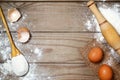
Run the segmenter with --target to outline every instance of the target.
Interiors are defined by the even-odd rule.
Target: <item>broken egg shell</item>
[[[19,18],[20,20],[21,14],[19,10],[15,8],[10,8],[12,9],[8,9],[8,18],[10,22],[14,22],[18,21]]]
[[[30,32],[27,27],[21,27],[17,30],[18,36],[18,41],[22,43],[24,43],[28,42],[31,36],[30,37]]]

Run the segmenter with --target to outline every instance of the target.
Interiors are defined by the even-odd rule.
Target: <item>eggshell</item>
[[[18,41],[22,43],[25,43],[29,41],[30,37],[30,30],[29,32],[28,28],[24,27],[20,27],[17,31],[18,35]]]
[[[21,13],[17,10],[19,9],[13,8],[9,9],[8,10],[8,18],[10,22],[14,22],[19,21],[17,20],[21,17]]]

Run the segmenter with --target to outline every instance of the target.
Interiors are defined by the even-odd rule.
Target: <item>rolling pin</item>
[[[118,33],[115,29],[104,17],[100,12],[96,6],[94,0],[90,0],[87,4],[87,5],[93,13],[95,16],[99,24],[102,34],[109,45],[119,54],[120,54],[120,38]]]

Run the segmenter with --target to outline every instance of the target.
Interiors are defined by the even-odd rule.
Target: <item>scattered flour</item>
[[[107,0],[103,0],[101,1],[105,1]]]
[[[3,73],[1,74],[7,75],[8,74],[12,74],[12,73],[11,60],[7,60],[5,63],[1,64],[0,65],[0,71]]]
[[[34,53],[39,57],[42,55],[43,51],[43,50],[36,47],[34,50]]]
[[[13,80],[38,80],[37,78],[38,77],[35,77],[40,75],[35,73],[37,72],[34,70],[38,67],[35,67],[38,65],[34,64],[30,65],[30,68],[28,74],[22,77],[17,77],[16,79],[16,76],[14,76],[14,74],[11,59],[10,61],[11,49],[9,42],[8,36],[7,36],[5,32],[4,34],[5,29],[4,28],[1,24],[0,22],[0,29],[1,27],[0,34],[0,80],[12,80],[8,78],[12,76],[13,76],[13,78],[15,77],[15,79]],[[8,22],[8,23],[10,30],[16,31],[18,28],[18,27],[23,26],[28,26],[26,27],[33,26],[33,25],[32,23],[28,23],[26,20],[26,19],[28,15],[24,13],[22,13],[22,17],[21,18],[18,22],[14,23],[12,23]],[[28,50],[33,50],[33,51],[32,53],[37,55],[38,57],[42,55],[42,49],[37,48],[37,46],[34,50],[32,45],[31,47],[25,46],[28,47]],[[15,40],[15,45],[16,43],[17,47],[22,48],[24,45],[21,44],[16,41],[18,40]],[[27,56],[27,58],[29,57],[31,56]],[[42,80],[44,79],[38,79],[41,80]],[[14,35],[13,39],[15,37]],[[45,78],[44,80],[47,80]],[[3,27],[3,31],[2,29]]]
[[[34,64],[30,66],[30,69],[27,75],[24,77],[18,80],[37,80],[37,77],[35,77],[36,73],[35,75],[35,69],[37,68],[36,64]]]
[[[111,8],[105,8],[107,9],[103,8],[99,7],[101,8],[99,8],[101,12],[108,21],[112,24],[119,34],[120,34],[120,21],[119,23],[120,19],[120,11],[119,13],[118,8],[115,7]]]
[[[101,5],[103,6],[98,7],[100,11],[103,15],[114,27],[119,34],[120,36],[120,21],[119,23],[120,19],[120,5],[116,3],[117,4],[115,4],[111,6]],[[99,33],[95,33],[94,36],[94,37],[98,42],[102,42],[102,43],[106,42],[102,34],[98,23],[94,15],[92,15],[90,19],[89,17],[89,20],[87,20],[85,25],[87,30],[91,31],[95,31]],[[120,62],[119,55],[117,54],[116,53],[113,49],[114,48],[111,48],[108,44],[108,49],[110,50],[110,54],[113,55],[114,58],[119,62]],[[111,58],[110,60],[108,60],[109,65],[112,65],[111,62],[112,64],[111,60],[112,62]]]
[[[3,25],[0,25],[0,29],[2,26]]]
[[[0,80],[12,80],[10,79],[6,79],[6,78],[10,77],[6,75],[11,75],[15,77],[17,76],[14,76],[14,71],[13,73],[14,69],[13,70],[14,66],[12,64],[13,58],[11,62],[11,48],[7,34],[4,32],[6,31],[4,27],[2,26],[4,25],[1,25],[3,23],[0,23],[0,28],[1,28],[0,33]],[[28,26],[29,23],[25,22],[25,20],[27,16],[26,14],[23,14],[22,18],[18,21],[20,22],[12,23],[8,22],[8,24],[10,29],[11,31],[11,29],[16,31],[19,26],[23,25],[24,27],[24,25]],[[21,70],[20,66],[21,68],[23,65],[22,63],[22,66],[18,64],[17,63],[17,67],[20,68],[15,71]],[[18,45],[20,44],[15,42],[16,45]],[[14,61],[15,63],[15,60]]]
[[[114,4],[114,5],[110,7],[105,5],[103,5],[100,7],[99,8],[100,11],[107,20],[112,24],[119,34],[120,34],[120,21],[119,23],[120,19],[120,8],[119,10],[120,5],[118,4]],[[94,15],[92,15],[90,19],[87,21],[85,25],[87,30],[92,31],[92,30],[97,31],[95,32],[101,32],[97,21]],[[104,40],[105,42],[104,38],[101,33],[97,34],[95,34],[94,37],[96,39],[99,41],[103,42]]]

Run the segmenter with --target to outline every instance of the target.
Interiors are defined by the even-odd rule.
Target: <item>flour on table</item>
[[[36,70],[37,66],[36,68],[37,64],[36,63],[33,63],[32,62],[32,66],[30,62],[30,68],[28,74],[22,77],[16,77],[13,72],[13,70],[12,63],[10,58],[11,56],[10,57],[11,53],[11,48],[7,34],[4,32],[6,31],[5,28],[1,25],[3,23],[0,23],[0,28],[4,28],[4,29],[1,29],[0,32],[0,80],[12,80],[8,78],[13,77],[12,79],[15,78],[14,80],[38,80],[37,78],[39,77],[36,77],[41,75],[39,74],[36,73],[37,68]],[[31,27],[36,26],[31,23],[27,23],[29,22],[25,19],[28,18],[28,15],[22,12],[22,16],[20,20],[18,22],[12,23],[11,24],[8,20],[8,23],[10,30],[15,31],[21,26],[25,26],[29,27],[31,26],[33,26]],[[35,58],[39,59],[39,55],[40,57],[42,53],[42,49],[35,47],[37,48],[33,48],[33,44],[31,47],[30,44],[24,44],[24,45],[19,43],[19,41],[18,43],[16,39],[15,42],[16,46],[20,49],[21,53],[23,49],[24,52],[24,49],[22,48],[27,48],[28,51],[31,51],[30,55],[31,54],[38,56]],[[28,58],[26,59],[29,59],[29,56],[31,59],[31,55],[26,57]],[[45,79],[38,79],[41,80],[47,80]],[[15,39],[15,36],[12,37]],[[35,59],[33,59],[33,61],[34,62],[34,60],[37,60]],[[5,16],[7,16],[6,14]]]
[[[34,65],[31,65],[29,71],[26,76],[22,78],[22,77],[18,80],[37,80],[37,78],[35,72],[36,67],[37,68],[36,64],[32,64]]]
[[[8,59],[5,63],[1,63],[0,65],[0,69],[1,73],[5,75],[9,74],[13,74],[12,73],[11,61],[9,60]]]
[[[102,8],[100,7],[99,9],[106,19],[112,24],[119,34],[120,34],[120,21],[119,23],[120,19],[120,14],[119,9],[115,7],[117,5],[113,5],[115,6],[112,8]]]
[[[42,55],[43,51],[43,50],[36,47],[34,50],[34,54],[35,54],[39,57]]]
[[[120,8],[119,10],[120,5],[118,4],[114,4],[113,6],[109,7],[105,5],[103,5],[100,7],[98,7],[100,11],[103,15],[114,27],[119,34],[120,34],[120,21],[119,23],[120,19]],[[104,37],[102,36],[100,28],[96,19],[94,15],[92,15],[88,21],[87,19],[85,26],[87,30],[91,31],[95,31],[99,33],[100,34],[96,34],[95,33],[94,38],[97,39],[97,41],[103,42],[104,41]]]
[[[3,25],[0,25],[0,29],[2,26]]]
[[[53,80],[49,75],[48,77],[48,72],[45,70],[40,68],[39,70],[38,66],[38,64],[37,66],[34,62],[33,64],[30,64],[30,69],[26,76],[18,78],[20,79],[18,80]],[[36,73],[39,72],[41,73]]]
[[[100,11],[103,15],[108,21],[109,22],[111,23],[118,33],[120,36],[120,21],[119,23],[120,19],[120,5],[116,3],[116,4],[113,5],[108,7],[109,6],[103,5],[102,5],[99,7],[98,7]],[[96,19],[94,15],[92,15],[86,22],[85,26],[88,31],[96,31],[95,35],[94,33],[94,37],[98,42],[102,43],[106,43],[106,41],[103,36],[101,32],[100,28]],[[113,48],[112,48],[108,45],[107,45],[110,52],[108,52],[112,55],[113,55],[114,58],[119,62],[120,62],[120,58],[119,57],[117,53],[116,55],[116,53]],[[111,65],[113,64],[109,64],[113,62],[110,62],[113,60],[109,59],[107,63],[110,65]]]
[[[27,61],[23,55],[21,54],[19,55],[18,55],[14,57],[11,59],[12,63],[13,72],[18,76],[22,76],[26,74],[28,72],[29,68],[28,62]]]

